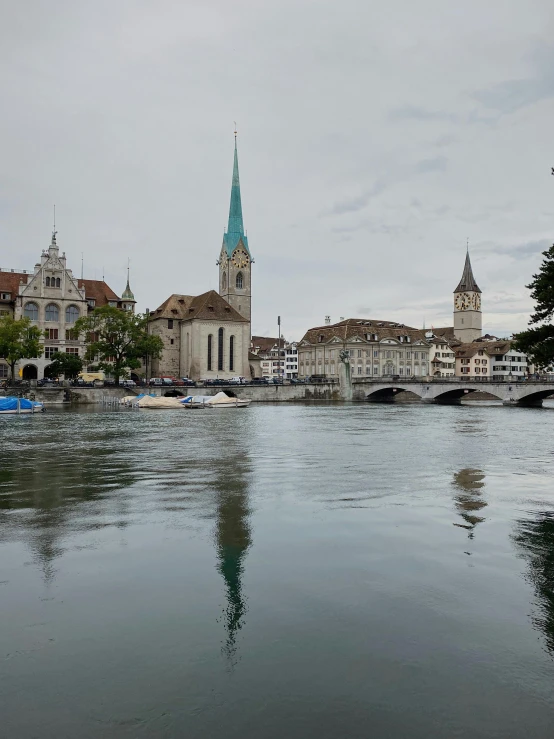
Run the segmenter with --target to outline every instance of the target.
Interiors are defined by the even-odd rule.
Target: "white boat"
[[[44,404],[38,402],[29,400],[25,398],[21,398],[13,396],[8,396],[4,397],[0,397],[0,415],[10,414],[13,415],[28,414],[32,414],[45,411]]]
[[[228,396],[225,392],[220,392],[213,396],[189,396],[183,399],[179,399],[179,403],[184,407],[197,408],[201,407],[214,408],[239,408],[248,407],[252,401],[249,399],[242,399]]]

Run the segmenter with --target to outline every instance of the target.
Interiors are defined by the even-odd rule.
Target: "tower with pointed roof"
[[[134,295],[130,287],[130,268],[128,265],[127,270],[127,282],[126,287],[122,295],[122,306],[124,310],[134,311],[136,302]]]
[[[481,291],[474,278],[468,249],[463,272],[460,282],[454,291],[454,336],[462,342],[471,342],[483,335],[482,333]]]
[[[251,268],[253,262],[249,248],[247,236],[244,229],[239,175],[236,130],[235,132],[234,160],[228,225],[223,237],[223,242],[218,262],[219,268],[219,293],[234,309],[250,323],[251,319]]]

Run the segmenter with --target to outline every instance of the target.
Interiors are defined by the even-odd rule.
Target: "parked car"
[[[149,385],[154,386],[162,386],[164,383],[162,379],[163,378],[159,378],[155,377],[154,378],[150,378],[149,383]]]
[[[246,384],[247,382],[246,378],[245,378],[241,376],[235,376],[237,377],[233,377],[229,380],[229,384]]]
[[[125,387],[134,387],[136,386],[136,382],[134,380],[130,379],[124,379],[123,381],[122,379],[121,385]]]
[[[265,377],[256,377],[251,380],[252,385],[253,384],[263,384],[268,385],[269,383],[269,378]]]
[[[182,380],[182,384],[185,386],[195,386],[196,384],[197,383],[193,380],[189,378],[183,377]]]

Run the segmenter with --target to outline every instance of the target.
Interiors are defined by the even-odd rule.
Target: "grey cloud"
[[[433,158],[420,160],[413,167],[415,173],[422,174],[439,171],[446,171],[448,159],[444,156],[438,156]]]
[[[551,240],[543,239],[544,240],[533,241],[522,244],[514,245],[507,245],[493,244],[484,247],[483,251],[496,254],[506,255],[511,257],[516,260],[521,260],[538,255],[549,248],[551,244]]]
[[[485,107],[502,114],[508,114],[533,104],[545,98],[554,96],[554,77],[553,78],[513,80],[506,81],[485,89],[473,93],[473,97]]]
[[[474,92],[472,97],[486,108],[496,112],[501,115],[511,113],[534,104],[539,101],[554,97],[554,47],[550,45],[539,45],[527,54],[531,65],[534,69],[534,75],[516,79],[506,80],[486,88]]]
[[[364,209],[369,203],[372,198],[376,197],[386,189],[387,183],[383,180],[379,180],[368,190],[364,193],[356,197],[348,198],[337,203],[322,215],[340,215],[358,212]]]
[[[404,105],[390,110],[388,114],[388,118],[390,122],[417,121],[432,121],[457,122],[458,118],[453,114],[443,111],[438,111],[427,109],[423,107],[411,105]]]

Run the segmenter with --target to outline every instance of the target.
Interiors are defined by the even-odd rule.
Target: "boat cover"
[[[5,411],[17,411],[18,398],[13,396],[8,396],[6,397],[0,397],[0,412]],[[20,399],[20,410],[30,410],[34,407],[38,409],[44,406],[40,403],[24,398]]]
[[[181,404],[178,399],[174,398],[158,397],[145,396],[138,401],[138,406],[141,408],[181,408]]]

